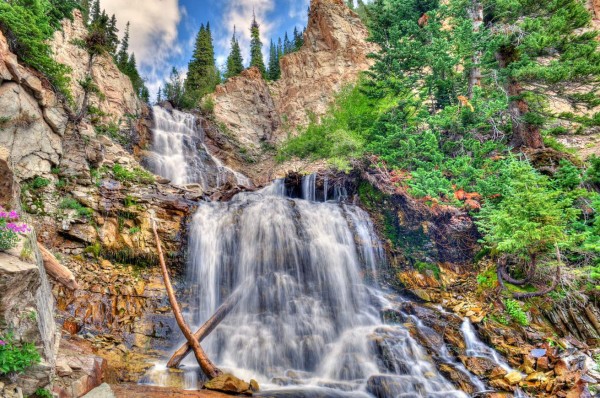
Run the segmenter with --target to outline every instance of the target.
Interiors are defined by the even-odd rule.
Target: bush
[[[529,326],[529,321],[527,315],[520,305],[516,300],[506,299],[504,302],[505,308],[507,313],[514,321],[523,326]]]
[[[37,176],[31,183],[31,187],[35,190],[41,189],[46,187],[50,185],[51,181],[50,180]]]
[[[59,207],[62,209],[70,209],[75,210],[79,217],[88,218],[93,215],[93,210],[82,205],[76,200],[72,198],[66,198],[60,203]]]
[[[0,335],[0,375],[5,375],[13,373],[20,373],[29,367],[41,362],[41,358],[34,344],[28,343],[19,344],[14,341],[13,335],[9,333],[5,335]]]
[[[154,176],[149,172],[138,167],[136,167],[132,170],[129,170],[120,165],[114,165],[112,170],[115,178],[122,182],[127,182],[143,184],[154,184],[155,180]]]

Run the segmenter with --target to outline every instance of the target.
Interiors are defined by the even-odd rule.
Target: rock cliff
[[[283,57],[281,61],[282,77],[276,82],[267,83],[257,70],[249,70],[219,86],[214,95],[216,119],[248,150],[257,155],[265,143],[276,143],[295,133],[297,127],[308,125],[310,113],[319,116],[324,114],[335,95],[344,86],[356,81],[360,73],[368,69],[372,61],[366,56],[376,50],[375,46],[367,42],[368,31],[357,15],[347,7],[342,0],[312,0],[308,25],[305,34],[303,47],[298,51]]]

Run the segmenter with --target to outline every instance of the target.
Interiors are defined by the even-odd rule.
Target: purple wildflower
[[[3,211],[0,211],[0,218],[4,219],[8,219],[9,218],[9,214]]]
[[[29,227],[25,224],[17,225],[19,224],[11,223],[7,223],[5,227],[5,229],[9,230],[15,233],[25,233],[29,231]]]
[[[17,220],[19,219],[19,215],[16,211],[12,211],[8,214],[8,218],[10,218],[12,220]]]
[[[7,344],[5,341],[1,340],[0,341],[0,346],[6,346]]]

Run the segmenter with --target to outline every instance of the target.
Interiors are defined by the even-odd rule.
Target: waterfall
[[[197,123],[195,115],[174,110],[170,111],[158,106],[153,107],[154,121],[152,152],[148,158],[149,168],[155,173],[169,180],[176,185],[198,184],[204,189],[219,187],[230,181],[239,185],[252,186],[251,182],[248,178],[224,165],[220,160],[211,154],[205,143],[205,132]]]
[[[246,290],[246,297],[203,343],[210,357],[222,368],[246,379],[256,378],[271,396],[342,397],[432,396],[466,397],[438,372],[433,361],[402,324],[383,325],[380,314],[386,295],[377,287],[377,270],[385,265],[385,256],[368,215],[358,207],[334,202],[315,202],[313,178],[306,183],[307,200],[286,198],[282,180],[258,192],[239,194],[227,203],[202,203],[193,219],[190,234],[188,280],[192,291],[188,316],[197,325],[202,324],[237,287]],[[380,351],[385,351],[393,366],[381,360]],[[364,275],[373,274],[370,286],[366,284]],[[277,393],[271,390],[284,387]],[[194,365],[191,357],[187,365]]]

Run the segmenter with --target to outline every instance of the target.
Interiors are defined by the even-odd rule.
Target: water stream
[[[446,397],[467,398],[467,394],[459,390],[437,370],[436,361],[449,363],[468,376],[477,390],[483,391],[486,386],[453,358],[443,343],[434,359],[414,336],[414,332],[427,334],[427,327],[415,316],[402,313],[403,322],[387,323],[382,321],[384,312],[398,307],[398,301],[408,301],[379,287],[379,274],[386,266],[385,253],[368,214],[356,206],[343,201],[348,195],[343,187],[324,181],[318,189],[316,175],[303,178],[300,194],[289,192],[282,179],[259,191],[240,193],[228,202],[201,202],[193,218],[190,229],[187,281],[189,291],[187,319],[197,327],[207,320],[232,292],[239,288],[246,290],[246,296],[202,344],[211,358],[224,370],[244,379],[256,379],[269,397]],[[188,389],[200,388],[203,380],[191,356],[184,364],[181,384]],[[168,129],[180,132],[192,122],[178,113],[168,114],[154,111],[174,126],[157,128],[157,137]],[[179,181],[190,182],[194,179],[209,184],[204,168],[194,169],[194,163],[185,156],[188,173]],[[484,351],[470,326],[462,327],[474,355],[494,355],[492,350]],[[144,382],[167,386],[169,372],[159,364]],[[164,151],[163,160],[165,175],[173,163],[183,164],[178,157],[169,157],[169,151]],[[166,138],[159,142],[177,147],[178,143]],[[187,147],[187,138],[182,138],[182,147]]]

